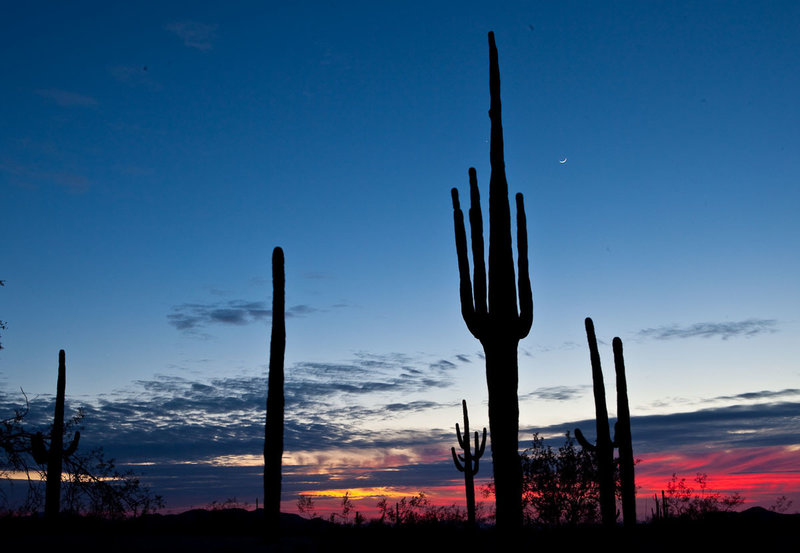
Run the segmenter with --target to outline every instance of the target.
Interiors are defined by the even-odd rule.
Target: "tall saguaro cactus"
[[[280,529],[281,472],[283,450],[284,394],[284,358],[286,338],[285,327],[285,277],[283,249],[276,247],[273,252],[272,260],[273,286],[272,328],[270,346],[270,353],[266,415],[264,455],[265,464],[264,475],[264,508],[266,528],[272,537],[276,537]]]
[[[476,172],[474,168],[469,169],[470,193],[469,213],[474,271],[474,295],[470,275],[465,227],[456,187],[451,190],[454,213],[455,236],[459,270],[461,311],[468,329],[482,344],[485,354],[492,456],[496,496],[496,514],[498,527],[514,528],[522,525],[522,478],[518,446],[518,342],[529,333],[533,319],[533,301],[528,269],[526,221],[522,194],[516,194],[519,306],[518,310],[511,233],[511,220],[504,160],[498,56],[493,33],[489,32],[490,63],[490,110],[491,132],[490,155],[488,287],[484,258],[483,226]]]
[[[474,454],[472,451],[472,446],[470,442],[470,435],[468,414],[466,400],[462,400],[464,423],[464,433],[462,438],[458,422],[455,426],[459,445],[464,454],[457,454],[455,448],[451,446],[451,451],[456,468],[465,475],[465,484],[468,518],[469,525],[474,526],[476,517],[475,507],[474,476],[478,473],[479,467],[479,459],[483,454],[485,449],[486,435],[486,427],[483,428],[482,440],[479,443],[479,434],[477,429],[474,434]]]
[[[617,420],[614,439],[610,436],[609,424],[601,364],[593,322],[590,318],[585,318],[585,324],[590,351],[596,415],[596,426],[597,438],[596,445],[590,444],[579,429],[574,430],[576,437],[581,445],[595,455],[598,467],[598,483],[600,491],[600,502],[601,518],[604,525],[613,526],[616,522],[616,511],[615,494],[616,486],[614,470],[614,448],[618,448],[620,453],[620,478],[622,491],[623,517],[625,526],[631,526],[636,524],[634,465],[630,420],[622,343],[621,338],[615,337],[612,342],[615,364],[617,396]]]
[[[616,336],[612,341],[615,363],[617,398],[617,421],[615,425],[615,433],[614,442],[619,452],[620,476],[622,492],[622,508],[624,525],[628,527],[636,525],[635,485],[634,464],[630,418],[622,340]]]
[[[59,352],[59,361],[57,383],[57,390],[53,424],[51,432],[49,450],[45,445],[41,431],[32,438],[32,452],[36,463],[47,465],[46,480],[45,511],[46,518],[52,519],[58,516],[60,509],[60,497],[63,459],[73,454],[77,449],[80,437],[80,432],[76,431],[68,448],[64,449],[63,445],[65,389],[66,382],[65,352],[62,348]]]
[[[590,450],[594,454],[598,467],[598,478],[601,518],[604,525],[613,526],[616,520],[615,491],[615,484],[613,460],[613,445],[610,433],[603,378],[599,353],[593,322],[588,316],[585,320],[585,325],[590,352],[596,417],[596,445],[590,444],[579,429],[575,429],[575,436],[584,449]]]

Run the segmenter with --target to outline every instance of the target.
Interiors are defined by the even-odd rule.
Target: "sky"
[[[624,341],[641,512],[672,475],[708,474],[711,487],[767,507],[784,494],[800,509],[800,304],[798,240],[800,117],[800,5],[794,2],[392,2],[149,2],[31,2],[5,5],[0,22],[0,208],[0,319],[8,323],[0,338],[0,407],[4,417],[29,398],[31,424],[46,425],[51,414],[59,349],[66,349],[68,411],[85,410],[82,446],[102,446],[121,466],[135,468],[174,511],[235,497],[253,506],[260,494],[271,300],[271,250],[278,245],[285,251],[287,316],[284,511],[294,511],[299,494],[315,495],[322,510],[349,489],[361,511],[373,510],[378,498],[428,494],[435,502],[463,504],[463,481],[449,458],[465,398],[473,427],[489,426],[482,349],[461,320],[450,189],[467,194],[467,168],[475,166],[485,203],[489,200],[488,31],[495,31],[499,54],[509,192],[524,194],[534,303],[534,328],[519,346],[520,445],[525,448],[536,431],[558,446],[567,430],[594,435],[592,385],[583,318],[593,317],[601,349],[611,414],[614,403],[611,338]],[[478,482],[485,485],[491,466],[486,458]]]

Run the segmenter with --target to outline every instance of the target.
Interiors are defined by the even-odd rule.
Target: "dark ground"
[[[469,553],[500,551],[598,551],[602,550],[682,553],[697,552],[712,553],[745,551],[759,553],[800,551],[800,515],[782,515],[756,508],[739,513],[719,513],[702,521],[669,520],[639,525],[630,531],[619,528],[609,531],[594,527],[549,529],[527,529],[511,542],[501,541],[493,528],[472,531],[453,525],[419,525],[396,528],[387,526],[367,525],[357,528],[332,525],[321,520],[308,521],[295,515],[282,514],[284,531],[278,543],[271,543],[260,534],[261,512],[233,509],[209,511],[195,510],[177,515],[152,515],[133,520],[115,521],[65,516],[56,527],[50,527],[39,517],[8,517],[0,519],[0,551],[112,552],[179,553],[274,551],[304,553],[340,551],[389,553],[400,552],[465,550]]]

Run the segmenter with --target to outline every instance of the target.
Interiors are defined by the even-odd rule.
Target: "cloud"
[[[584,384],[578,386],[561,386],[545,387],[539,388],[529,393],[521,395],[518,399],[525,400],[534,399],[548,401],[569,401],[581,396],[585,393],[586,390],[592,387]]]
[[[36,167],[24,165],[5,160],[0,163],[0,171],[9,174],[16,185],[37,189],[41,185],[53,185],[60,186],[68,192],[74,194],[85,194],[89,189],[92,183],[87,176],[66,170],[44,170]]]
[[[424,488],[457,479],[448,451],[455,441],[452,430],[393,428],[384,422],[403,419],[409,414],[456,407],[424,399],[431,382],[449,386],[448,371],[437,368],[437,363],[419,356],[361,353],[347,363],[301,363],[287,368],[285,435],[286,464],[283,477],[288,494],[317,489],[392,486]],[[107,456],[116,458],[120,467],[140,471],[157,493],[165,493],[170,506],[189,500],[199,504],[236,495],[247,497],[258,495],[261,482],[259,460],[264,443],[266,374],[233,376],[204,380],[165,375],[146,380],[83,405],[86,415],[81,447],[104,446]],[[733,406],[662,415],[632,416],[634,453],[651,461],[661,457],[694,459],[714,451],[741,464],[747,452],[792,450],[800,443],[796,432],[800,401]],[[520,445],[525,447],[533,431],[547,437],[555,446],[562,445],[564,433],[580,427],[590,441],[594,440],[594,420],[578,420],[541,428],[521,426]],[[45,429],[52,419],[53,397],[39,396],[30,398],[29,430]],[[730,398],[771,400],[798,394],[798,389],[741,393]],[[25,402],[19,393],[9,394],[0,390],[0,419]],[[562,401],[582,389],[553,387],[536,390],[533,394]],[[74,413],[79,403],[68,397],[67,415]],[[685,471],[689,461],[678,466],[675,460],[668,468]],[[491,459],[487,453],[484,476],[490,474]],[[249,458],[249,465],[236,460]]]
[[[773,400],[778,398],[782,398],[800,395],[800,389],[785,389],[776,391],[765,390],[754,392],[749,392],[727,396],[719,396],[708,401],[740,401],[738,400],[754,401]]]
[[[59,106],[70,107],[76,106],[83,107],[98,105],[95,98],[77,93],[58,89],[38,89],[34,91],[38,95],[53,101]]]
[[[235,325],[245,325],[271,318],[272,312],[267,303],[262,301],[230,300],[226,301],[205,304],[195,303],[187,303],[171,307],[173,312],[167,315],[168,323],[180,331],[193,331],[199,328],[214,324]],[[308,315],[319,310],[303,304],[288,307],[285,313],[286,318]]]
[[[147,66],[139,65],[135,66],[123,65],[117,65],[108,68],[109,74],[117,81],[133,87],[144,87],[151,90],[159,90],[163,87],[150,77],[150,72]]]
[[[631,423],[635,454],[654,452],[670,452],[681,448],[715,450],[777,446],[799,446],[800,442],[796,429],[800,402],[780,402],[710,408],[680,413],[639,416],[632,414]],[[563,436],[565,432],[580,428],[591,442],[595,440],[595,419],[587,419],[543,427],[529,427],[521,434],[537,432],[547,436]],[[611,418],[612,429],[616,420]]]
[[[101,445],[113,456],[131,462],[151,461],[170,462],[204,459],[220,455],[240,455],[263,450],[267,378],[265,374],[206,379],[164,375],[134,382],[132,386],[83,403],[86,429],[82,439],[86,446]],[[451,406],[426,399],[424,395],[432,388],[444,388],[452,385],[452,378],[428,359],[397,354],[361,354],[347,363],[300,363],[287,367],[285,387],[285,446],[288,451],[335,448],[394,447],[410,438],[384,430],[379,423],[417,413]],[[52,416],[54,399],[49,396],[31,397],[28,423],[37,428],[46,427]],[[0,419],[12,415],[15,407],[25,403],[22,395],[0,392]],[[74,413],[79,403],[74,398],[68,398],[67,414]]]
[[[175,34],[183,40],[185,46],[203,51],[211,50],[213,46],[212,42],[216,35],[217,24],[207,24],[194,21],[183,21],[168,24],[165,29]]]
[[[748,319],[743,321],[733,322],[703,322],[681,327],[677,325],[665,326],[643,329],[638,332],[638,336],[645,338],[652,338],[660,340],[701,337],[706,338],[719,337],[726,340],[732,337],[741,336],[751,337],[760,334],[776,332],[777,321],[773,319]]]

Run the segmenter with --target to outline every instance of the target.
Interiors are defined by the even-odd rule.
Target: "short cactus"
[[[457,454],[454,447],[450,448],[456,468],[465,475],[465,484],[468,518],[468,522],[471,526],[475,524],[475,505],[474,476],[478,473],[479,465],[479,460],[484,452],[487,433],[484,426],[483,431],[482,438],[479,446],[479,433],[475,430],[474,437],[474,454],[472,451],[472,446],[470,442],[470,435],[468,414],[466,400],[462,400],[463,413],[464,419],[464,433],[462,437],[458,423],[456,423],[456,430],[459,446],[463,450],[463,454]]]
[[[77,449],[80,437],[80,432],[76,431],[72,441],[65,450],[63,446],[65,389],[66,374],[65,361],[65,352],[62,348],[59,353],[59,359],[56,402],[55,407],[54,420],[51,432],[49,449],[45,446],[43,434],[39,431],[32,439],[32,453],[35,461],[41,465],[47,465],[46,476],[45,515],[47,519],[53,519],[58,516],[60,509],[60,496],[63,459],[72,455]]]

